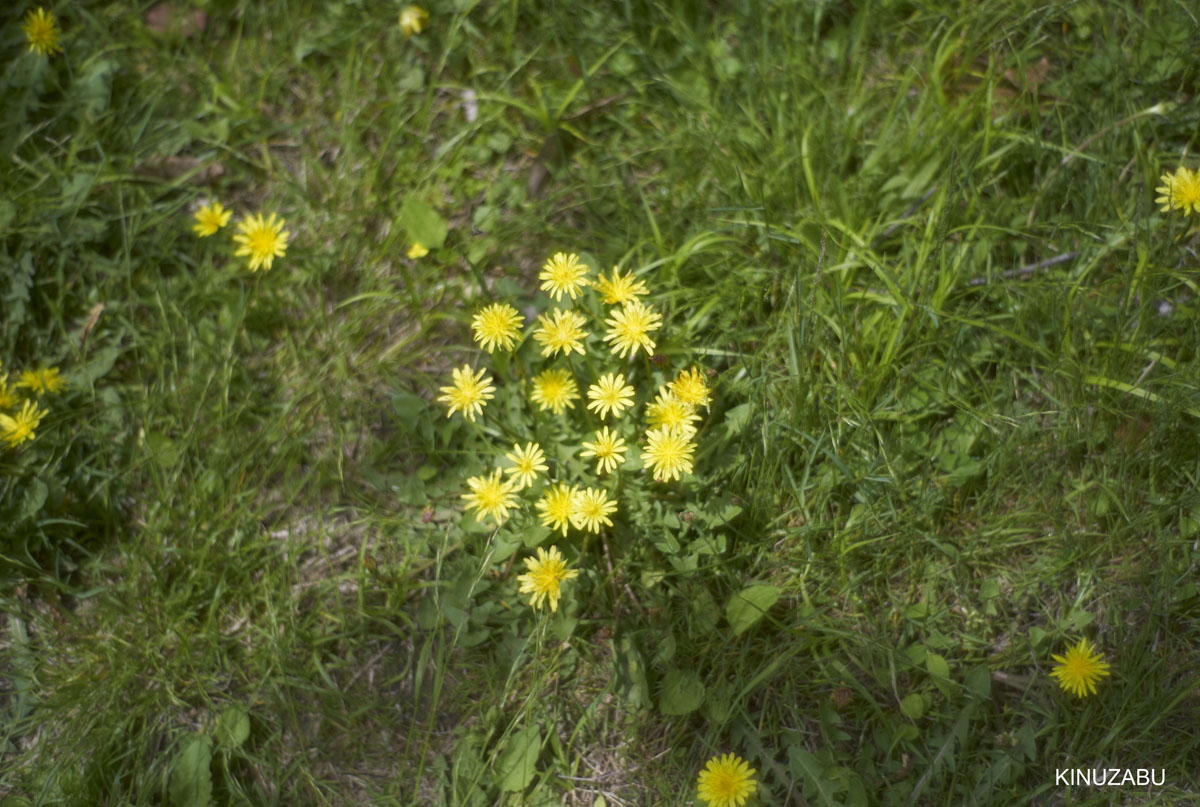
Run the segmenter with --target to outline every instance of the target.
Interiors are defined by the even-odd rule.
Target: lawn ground
[[[705,761],[732,752],[750,762],[760,805],[1194,805],[1200,792],[1200,450],[1197,217],[1156,204],[1162,174],[1197,164],[1200,21],[1186,3],[828,2],[541,4],[452,2],[430,8],[424,30],[406,36],[391,2],[157,3],[86,0],[48,5],[62,30],[62,53],[30,54],[21,27],[31,3],[0,12],[0,373],[56,365],[69,386],[36,399],[48,410],[33,441],[0,451],[0,805],[693,805]],[[510,430],[535,429],[558,469],[577,469],[582,405],[558,420],[532,415],[523,373],[543,360],[528,339],[510,360],[472,343],[471,315],[493,301],[545,312],[538,271],[554,252],[577,252],[595,275],[617,264],[644,279],[664,320],[652,361],[628,361],[635,380],[661,382],[694,363],[712,387],[690,475],[654,484],[633,455],[619,471],[615,523],[597,536],[548,536],[530,502],[501,530],[464,511],[465,480],[492,468]],[[555,612],[532,608],[516,581],[535,546],[554,542],[578,571]],[[480,424],[447,415],[438,391],[465,362],[505,381]],[[255,212],[282,216],[291,237],[269,271],[251,272],[229,234]],[[1112,667],[1086,698],[1064,692],[1050,671],[1081,637]],[[1163,785],[1063,785],[1057,770],[1161,770]],[[193,214],[210,199],[235,211],[231,224],[210,238],[193,234]]]

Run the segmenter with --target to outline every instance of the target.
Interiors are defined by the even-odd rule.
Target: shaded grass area
[[[1197,789],[1197,552],[1194,226],[1153,206],[1156,179],[1195,149],[1197,21],[1178,3],[1110,6],[969,4],[954,11],[912,3],[747,6],[735,12],[677,3],[563,10],[509,6],[434,9],[427,32],[405,40],[390,10],[341,3],[211,4],[203,32],[156,34],[112,3],[60,10],[67,54],[40,67],[6,25],[6,165],[4,368],[47,361],[79,374],[34,451],[2,458],[13,541],[6,545],[3,790],[12,803],[162,803],[194,737],[214,738],[208,771],[218,803],[690,804],[703,760],[733,750],[757,768],[761,804],[1106,804],[1134,798],[1131,791],[1056,787],[1058,767],[1165,768],[1168,783],[1145,803],[1189,804]],[[670,318],[658,351],[673,364],[697,360],[718,373],[693,480],[634,511],[554,620],[535,620],[515,591],[509,554],[459,510],[464,477],[482,467],[482,442],[427,401],[450,367],[470,358],[467,323],[478,302],[513,297],[532,305],[535,270],[550,252],[572,249],[646,271]],[[212,195],[240,211],[278,210],[295,236],[272,272],[250,276],[222,245],[190,234],[190,205]],[[1077,635],[1093,636],[1115,669],[1094,698],[1073,702],[1047,674]],[[411,261],[400,211],[409,196],[432,204],[451,227],[444,248]],[[747,584],[773,584],[783,595],[757,624],[735,636],[726,606]],[[667,685],[703,691],[693,711],[664,715]],[[222,728],[243,714],[246,736]]]

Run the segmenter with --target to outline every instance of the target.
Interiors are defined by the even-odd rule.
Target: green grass
[[[23,6],[0,19],[4,118],[0,132],[0,348],[3,372],[52,363],[73,378],[30,443],[0,456],[0,804],[198,804],[207,781],[215,804],[690,805],[705,760],[732,751],[752,764],[762,805],[1192,804],[1200,790],[1197,549],[1200,534],[1196,221],[1153,204],[1161,174],[1196,161],[1199,22],[1186,4],[822,3],[547,5],[459,3],[433,9],[424,33],[405,40],[391,4],[209,0],[204,31],[154,33],[122,3],[55,4],[65,52],[49,60],[24,54]],[[474,359],[469,316],[481,300],[533,305],[537,269],[550,253],[571,250],[642,271],[667,319],[658,348],[674,369],[694,360],[717,373],[693,477],[645,496],[630,490],[611,538],[589,547],[555,617],[536,619],[514,581],[529,550],[462,515],[463,480],[493,463],[487,443],[432,401],[453,367]],[[239,212],[278,211],[294,235],[272,271],[250,275],[220,235],[199,241],[190,231],[193,204],[212,196]],[[1053,660],[1081,635],[1094,639],[1113,669],[1094,697],[1075,701],[1048,676]],[[1165,768],[1164,788],[1064,788],[1056,768]],[[444,247],[409,261],[406,201],[429,204],[449,226]],[[736,634],[728,605],[750,585],[773,585],[781,594],[763,617]],[[668,687],[704,695],[683,711]],[[468,122],[462,102],[474,90],[479,117]]]

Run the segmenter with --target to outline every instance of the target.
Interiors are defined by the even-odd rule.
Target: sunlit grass
[[[2,626],[0,795],[39,804],[166,803],[188,742],[210,736],[215,804],[437,804],[691,804],[704,761],[731,752],[749,762],[763,804],[944,804],[1109,803],[1052,786],[1057,767],[1167,768],[1162,804],[1183,804],[1196,793],[1197,497],[1195,218],[1161,212],[1155,189],[1164,173],[1195,164],[1195,22],[1179,4],[1049,6],[1023,13],[993,2],[947,15],[925,7],[756,4],[737,11],[677,4],[541,9],[482,4],[462,13],[432,6],[421,32],[401,30],[396,9],[337,3],[208,3],[203,30],[154,32],[117,3],[55,8],[63,52],[29,55],[14,15],[4,72],[0,214],[0,358],[5,372],[56,365],[74,384],[20,451],[0,449]],[[486,304],[511,302],[528,324],[546,259],[575,250],[650,284],[664,322],[639,364],[699,369],[713,389],[688,483],[621,508],[628,541],[593,536],[556,609],[533,611],[516,583],[534,544],[464,515],[465,480],[495,468],[461,421],[433,401],[454,367],[479,367],[471,320]],[[227,227],[198,240],[195,213],[215,198],[242,219],[277,210],[291,236],[270,272],[250,273]],[[1064,696],[1050,670],[1079,636],[1090,638],[1112,670],[1084,702]],[[540,442],[553,466],[581,448]]]

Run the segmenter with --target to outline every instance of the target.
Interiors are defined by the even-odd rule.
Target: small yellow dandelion
[[[543,282],[539,288],[559,302],[564,293],[568,294],[573,301],[589,283],[585,276],[588,271],[588,266],[579,263],[577,254],[556,253],[553,257],[547,260],[538,276]]]
[[[726,754],[719,757],[714,757],[707,762],[705,768],[698,776],[698,794],[700,799],[709,803],[709,807],[741,807],[757,788],[756,782],[753,778],[754,769],[749,768],[748,763],[736,755]]]
[[[29,52],[39,52],[44,56],[63,51],[60,42],[60,33],[54,15],[39,7],[36,11],[29,12],[22,27],[29,44]]]
[[[272,212],[266,220],[260,213],[242,219],[238,225],[238,233],[233,236],[233,241],[241,246],[234,253],[236,257],[249,256],[249,270],[256,271],[261,267],[267,271],[271,268],[275,257],[283,257],[286,251],[289,231],[283,230],[285,222]]]
[[[582,442],[582,444],[586,451],[581,452],[580,457],[595,457],[597,461],[597,476],[615,470],[619,464],[624,461],[626,448],[624,439],[606,426],[595,432],[595,443]]]
[[[481,521],[484,516],[492,516],[498,526],[506,520],[509,510],[516,507],[512,494],[513,482],[502,482],[500,469],[495,469],[492,474],[482,477],[471,477],[466,480],[472,492],[461,495],[469,509],[477,510],[477,518]]]
[[[483,369],[473,372],[468,364],[452,371],[452,386],[441,387],[439,391],[445,393],[436,400],[449,404],[448,418],[456,411],[462,410],[464,417],[474,422],[476,414],[481,413],[484,402],[495,398],[492,394],[495,390],[490,377],[486,377]]]
[[[66,381],[61,375],[58,367],[42,367],[35,370],[27,370],[20,373],[19,378],[14,387],[26,388],[39,397],[48,392],[57,393],[66,387]]]
[[[688,438],[696,434],[696,429],[693,423],[701,418],[695,412],[695,407],[681,400],[667,388],[661,388],[655,400],[646,406],[646,417],[648,425],[652,427],[666,426],[680,428]]]
[[[0,410],[4,410],[16,407],[20,400],[16,393],[16,388],[8,385],[8,373],[0,373]]]
[[[1109,671],[1110,665],[1102,661],[1100,656],[1086,638],[1081,638],[1076,645],[1068,649],[1065,657],[1051,654],[1052,659],[1058,663],[1052,671],[1051,676],[1057,679],[1063,689],[1079,697],[1097,693],[1095,684],[1100,678],[1110,675]]]
[[[514,307],[507,304],[494,303],[477,312],[473,318],[472,325],[475,340],[491,354],[497,346],[510,351],[519,335],[523,319]]]
[[[661,316],[655,312],[653,308],[635,300],[626,304],[614,313],[612,318],[604,320],[611,327],[602,340],[613,343],[610,351],[619,355],[626,352],[631,358],[640,346],[649,356],[655,348],[655,343],[649,336],[649,332],[658,329],[662,323]]]
[[[678,427],[662,426],[646,432],[646,445],[642,453],[647,470],[652,470],[655,481],[672,481],[680,478],[683,473],[691,473],[693,469],[693,455],[695,446],[684,431]]]
[[[26,400],[21,410],[14,417],[0,412],[0,438],[12,448],[34,439],[34,431],[48,412],[41,409],[31,401]]]
[[[521,490],[531,485],[539,472],[543,473],[548,470],[543,452],[538,444],[530,442],[522,449],[519,444],[514,444],[514,451],[505,455],[515,466],[505,471],[512,476],[515,484],[514,490]]]
[[[534,378],[531,398],[539,407],[539,411],[550,409],[555,415],[562,414],[565,408],[574,408],[573,400],[579,398],[578,389],[572,376],[566,370],[558,369],[554,369],[545,371]]]
[[[615,373],[609,373],[602,376],[596,384],[590,385],[587,394],[590,401],[586,408],[597,411],[603,419],[611,411],[613,415],[619,417],[624,408],[633,406],[634,387],[625,383],[626,379]]]
[[[415,5],[410,5],[401,10],[399,18],[399,24],[404,35],[406,37],[421,33],[425,26],[428,20],[428,13],[420,7]]]
[[[694,366],[688,370],[680,372],[674,380],[668,383],[668,387],[675,397],[684,402],[693,406],[708,406],[711,399],[710,392],[703,374]]]
[[[1164,174],[1161,181],[1165,184],[1155,190],[1162,195],[1156,199],[1156,203],[1163,205],[1162,212],[1167,212],[1173,209],[1182,210],[1185,216],[1193,212],[1200,214],[1200,171],[1193,172],[1185,167],[1181,167],[1173,174]]]
[[[561,351],[567,354],[573,351],[582,355],[585,351],[582,342],[588,334],[581,328],[586,322],[585,317],[577,312],[556,308],[552,315],[546,314],[540,315],[538,319],[539,328],[533,333],[533,338],[542,345],[542,355],[547,358]]]
[[[594,286],[596,290],[602,294],[603,302],[608,305],[623,304],[634,300],[639,296],[649,295],[649,291],[643,281],[634,278],[631,272],[624,276],[620,275],[618,268],[614,266],[610,279],[600,275]]]
[[[617,502],[609,500],[606,493],[603,489],[595,489],[588,487],[577,495],[574,502],[574,509],[571,516],[572,523],[577,529],[590,531],[596,533],[600,531],[601,525],[612,526],[613,522],[608,516],[617,510]]]
[[[578,492],[576,486],[560,483],[547,489],[535,506],[541,513],[541,523],[552,530],[561,530],[561,535],[566,536],[568,528],[571,522],[571,516],[575,509],[575,503]]]
[[[213,235],[221,228],[227,225],[232,215],[232,211],[224,208],[220,202],[212,202],[203,206],[195,213],[193,229],[199,238]]]
[[[425,256],[429,253],[429,249],[424,245],[418,242],[414,242],[409,248],[406,253],[406,257],[410,259],[418,259]]]
[[[549,600],[551,612],[556,612],[561,595],[560,585],[567,580],[573,579],[578,576],[578,570],[567,570],[564,559],[554,545],[547,551],[541,547],[537,547],[537,558],[526,558],[525,562],[529,570],[527,574],[521,575],[517,579],[520,584],[519,593],[532,593],[530,605],[535,608],[540,608],[543,602]]]

